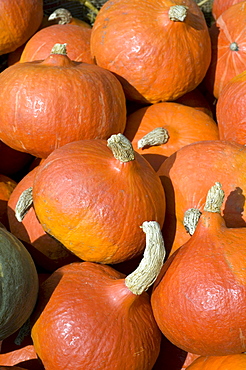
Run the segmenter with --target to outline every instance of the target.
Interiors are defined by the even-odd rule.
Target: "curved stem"
[[[23,191],[18,200],[15,209],[15,216],[18,221],[21,222],[24,218],[26,214],[32,205],[33,201],[32,192],[32,187],[29,187],[29,188]]]
[[[58,8],[51,14],[50,15],[48,18],[49,22],[51,20],[58,20],[58,24],[69,24],[71,22],[72,18],[72,16],[69,10],[62,8]]]
[[[131,292],[137,295],[141,294],[145,291],[151,286],[158,276],[163,265],[164,260],[165,256],[165,251],[163,238],[160,226],[157,221],[145,221],[141,226],[143,230],[146,234],[146,246],[143,257],[137,269],[130,274],[125,278],[125,283]]]

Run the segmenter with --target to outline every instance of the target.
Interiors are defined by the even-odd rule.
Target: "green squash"
[[[0,225],[0,341],[8,337],[20,328],[27,320],[32,312],[36,302],[38,293],[38,276],[35,265],[29,253],[22,243],[12,234]]]

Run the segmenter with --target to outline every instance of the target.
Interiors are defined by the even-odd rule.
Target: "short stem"
[[[230,50],[233,51],[238,51],[239,49],[239,47],[237,43],[236,42],[232,42],[230,45]]]
[[[219,213],[221,212],[221,208],[223,203],[225,194],[224,193],[221,183],[217,182],[216,182],[214,186],[212,186],[208,192],[204,208],[204,211],[210,212]]]
[[[179,22],[183,22],[185,19],[187,15],[187,13],[188,7],[183,5],[175,5],[170,7],[168,14],[171,21]]]
[[[72,16],[70,12],[66,9],[62,8],[59,8],[55,10],[48,18],[49,22],[51,20],[58,20],[58,24],[69,24],[71,22],[72,18]]]
[[[32,205],[33,201],[32,192],[32,187],[29,187],[29,188],[23,191],[19,198],[15,208],[15,216],[18,221],[21,222],[24,218],[26,214]]]
[[[197,209],[195,208],[189,208],[185,213],[183,221],[183,224],[187,232],[191,235],[193,235],[195,231],[197,224],[202,213]]]
[[[138,142],[138,149],[145,148],[145,147],[158,146],[164,144],[168,141],[169,137],[168,132],[165,128],[161,127],[158,127],[154,129],[141,138]]]
[[[142,228],[146,235],[146,245],[143,257],[137,269],[130,274],[125,278],[125,284],[133,294],[139,295],[148,290],[148,289],[154,282],[158,276],[163,265],[164,260],[165,256],[165,251],[163,238],[160,226],[156,221],[146,221],[142,224]]]
[[[66,47],[67,45],[66,43],[62,44],[57,43],[57,44],[54,45],[51,51],[51,54],[56,54],[67,55],[67,51]]]
[[[114,157],[122,162],[126,162],[133,161],[135,158],[135,153],[131,143],[123,134],[119,133],[120,134],[115,134],[110,137],[107,141],[107,146],[112,150]]]

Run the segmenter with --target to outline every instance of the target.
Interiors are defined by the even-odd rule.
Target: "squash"
[[[195,88],[195,89],[189,92],[188,92],[177,99],[176,98],[175,102],[178,103],[195,108],[207,114],[212,118],[214,118],[214,115],[213,108],[210,103],[210,102],[199,88]]]
[[[174,102],[161,102],[145,107],[139,109],[128,116],[125,129],[124,134],[132,143],[134,150],[143,155],[150,163],[155,170],[158,170],[160,166],[166,158],[182,147],[197,141],[208,140],[219,140],[219,132],[216,122],[207,114],[192,107],[187,106]]]
[[[24,191],[32,186],[35,175],[37,171],[37,167],[36,167],[26,174],[18,183],[14,190],[9,197],[6,208],[6,213],[8,221],[9,229],[13,235],[15,235],[25,246],[31,255],[36,265],[48,271],[53,271],[62,266],[69,263],[74,262],[79,260],[62,245],[58,241],[47,234],[42,227],[37,218],[32,204],[28,209],[22,222],[18,221],[15,216],[15,209],[19,198],[23,191]]]
[[[41,29],[32,36],[25,45],[21,54],[19,62],[28,62],[38,60],[43,60],[47,58],[50,54],[50,52],[55,43],[59,43],[63,44],[66,43],[67,55],[70,59],[74,61],[87,63],[92,64],[94,63],[90,50],[90,45],[91,29],[86,27],[82,27],[78,25],[67,23],[69,24],[57,24],[46,27]]]
[[[223,89],[228,82],[246,69],[246,58],[244,48],[246,33],[245,27],[246,11],[245,2],[240,2],[226,9],[211,27],[210,29],[210,33],[212,45],[212,55],[211,62],[204,80],[204,83],[209,92],[218,98]]]
[[[142,232],[146,233],[146,247],[143,258],[136,270],[126,276],[109,266],[88,262],[75,263],[64,266],[57,270],[41,285],[39,299],[32,318],[33,322],[31,333],[35,349],[46,370],[115,369],[113,370],[132,369],[151,370],[160,351],[161,334],[154,319],[147,291],[158,275],[163,264],[165,253],[160,227],[155,221],[145,222],[142,226]]]
[[[0,260],[1,274],[0,299],[1,303],[0,312],[0,340],[5,339],[21,327],[27,320],[30,316],[36,303],[38,291],[38,277],[35,265],[30,255],[22,243],[12,234],[0,226]]]
[[[11,194],[15,188],[17,184],[14,180],[7,176],[0,174],[0,223],[2,223],[8,230],[9,226],[7,212],[7,204]]]
[[[31,154],[36,157],[45,158],[55,149],[69,142],[84,139],[106,139],[112,134],[124,131],[126,120],[126,105],[124,92],[117,78],[110,72],[96,65],[71,61],[66,54],[65,45],[57,44],[48,57],[43,61],[20,63],[14,64],[3,71],[0,75],[0,82],[1,86],[0,97],[2,101],[0,115],[0,140],[14,149]]]
[[[0,36],[0,55],[6,54],[13,51],[23,44],[36,32],[40,25],[42,21],[43,15],[43,0],[18,0],[18,2],[10,0],[0,0],[0,27],[1,31]]]
[[[154,285],[151,296],[151,302],[155,319],[163,334],[174,344],[185,351],[205,356],[222,356],[240,353],[246,351],[246,343],[243,339],[246,334],[246,253],[245,244],[246,228],[227,228],[221,214],[221,210],[225,195],[220,183],[216,182],[208,192],[204,209],[198,221],[195,225],[195,230],[191,238],[174,253],[164,264],[163,269]],[[193,226],[191,221],[186,224]]]
[[[192,0],[164,0],[156,2],[149,0],[118,0],[114,1],[107,1],[101,8],[96,18],[92,29],[91,42],[92,55],[98,65],[111,71],[116,74],[122,83],[127,99],[151,103],[170,100],[175,100],[187,92],[196,88],[203,79],[210,63],[211,55],[211,43],[207,25],[203,14],[198,5]]]
[[[246,70],[229,81],[222,91],[216,105],[216,113],[219,131],[219,135],[221,140],[225,140],[245,145],[246,141],[246,119],[245,115],[246,93]]]
[[[215,20],[218,19],[221,14],[230,7],[235,4],[236,4],[243,1],[241,0],[213,0],[212,7],[212,14]]]
[[[224,370],[222,369],[229,370],[245,370],[246,366],[246,355],[244,354],[233,354],[235,355],[221,356],[212,356],[200,357],[195,360],[188,368],[187,366],[187,370]]]
[[[34,208],[38,219],[46,232],[58,240],[68,249],[82,260],[111,264],[119,263],[138,256],[143,252],[145,245],[145,239],[140,227],[143,221],[147,219],[156,221],[162,226],[164,221],[165,213],[165,196],[159,177],[148,162],[139,154],[134,151],[129,140],[121,134],[113,135],[107,140],[83,140],[67,144],[55,150],[39,165],[33,182],[32,195]],[[16,218],[21,220],[24,215],[25,208],[17,207]],[[22,203],[22,195],[17,204]]]
[[[246,211],[244,206],[246,189],[246,150],[245,146],[227,141],[216,140],[193,143],[182,148],[167,158],[157,172],[161,179],[166,195],[166,211],[165,222],[163,228],[163,232],[167,253],[172,253],[190,239],[190,234],[186,229],[183,222],[186,211],[191,208],[195,208],[202,212],[205,203],[206,195],[209,189],[217,180],[223,184],[223,189],[225,193],[225,199],[222,209],[223,216],[228,227],[245,227],[246,223]]]

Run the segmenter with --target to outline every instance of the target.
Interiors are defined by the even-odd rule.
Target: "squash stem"
[[[129,162],[134,160],[135,158],[135,153],[131,143],[123,134],[119,133],[120,134],[115,134],[110,136],[110,137],[107,141],[107,145],[112,151],[115,158],[122,162]]]
[[[140,295],[150,287],[154,282],[158,276],[163,265],[166,252],[165,250],[163,238],[160,226],[158,222],[154,221],[145,221],[141,226],[143,230],[146,234],[146,246],[143,257],[138,267],[130,274],[125,278],[125,284],[132,293],[136,295]]]

